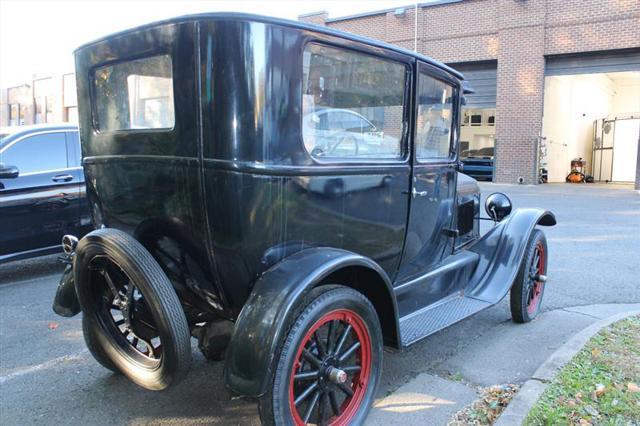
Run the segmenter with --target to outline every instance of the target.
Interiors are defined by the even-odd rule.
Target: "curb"
[[[598,321],[579,332],[551,355],[524,384],[521,389],[494,424],[494,426],[520,426],[531,409],[556,375],[584,346],[589,340],[603,328],[613,323],[634,315],[640,314],[640,310],[633,309],[629,311],[613,315]]]

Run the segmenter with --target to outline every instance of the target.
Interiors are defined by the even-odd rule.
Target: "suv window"
[[[145,129],[174,128],[174,109],[172,67],[171,56],[163,55],[134,60],[98,68],[94,75],[94,103],[98,130],[105,131],[132,129]]]
[[[5,151],[0,154],[0,162],[9,165],[16,166],[21,174],[61,169],[67,168],[67,155],[65,137],[65,133],[46,133],[28,137],[19,141],[8,147]]]
[[[303,137],[305,148],[315,158],[325,160],[348,161],[374,159],[397,159],[402,157],[401,141],[403,133],[403,121],[406,67],[402,64],[361,53],[317,44],[307,44],[303,57]]]
[[[451,142],[453,109],[453,86],[424,73],[420,73],[418,85],[418,105],[416,123],[416,136],[415,141],[417,159],[448,159],[452,152]]]

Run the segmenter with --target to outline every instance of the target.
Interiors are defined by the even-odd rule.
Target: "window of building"
[[[496,112],[495,108],[464,108],[462,112],[463,117],[461,125],[461,136],[460,157],[464,159],[467,158],[486,157],[488,152],[493,152],[493,147],[495,143],[495,116]]]
[[[53,96],[46,96],[45,99],[45,105],[46,111],[45,115],[47,124],[48,123],[52,123],[56,121],[55,119],[54,110],[54,100]]]
[[[54,80],[51,78],[42,78],[33,81],[33,96],[34,116],[33,118],[35,123],[46,123],[54,121],[53,102],[54,97],[53,94]]]
[[[406,69],[404,65],[370,55],[317,44],[308,44],[303,54],[303,107],[302,130],[305,148],[315,158],[321,160],[354,161],[384,159],[397,159],[402,157],[403,118]]]
[[[65,110],[65,121],[70,123],[74,123],[77,124],[78,122],[78,112],[77,107],[66,107]]]
[[[63,76],[63,106],[66,108],[73,107],[77,107],[77,102],[76,83],[75,74],[67,74]]]
[[[0,162],[9,165],[16,166],[21,174],[47,171],[67,168],[67,157],[65,133],[47,133],[28,137],[13,144],[0,154]]]
[[[13,103],[9,105],[9,126],[19,126],[25,124],[25,107],[18,103]]]
[[[420,72],[418,86],[418,104],[416,124],[416,136],[415,143],[417,159],[445,159],[450,157],[452,152],[452,136],[453,103],[453,86]]]
[[[99,68],[95,71],[94,80],[95,96],[94,100],[97,125],[100,131],[108,131],[130,129],[148,129],[173,128],[175,122],[174,111],[172,68],[171,58],[167,55],[162,55],[125,62]]]

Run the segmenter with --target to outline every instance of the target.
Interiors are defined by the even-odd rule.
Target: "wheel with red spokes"
[[[520,269],[511,290],[510,302],[512,317],[515,322],[523,323],[531,321],[539,314],[546,281],[548,252],[546,239],[543,232],[535,229],[530,237]]]
[[[308,303],[294,320],[282,348],[273,380],[273,388],[260,400],[259,409],[263,423],[297,425],[313,424],[320,425],[337,425],[360,424],[368,413],[379,381],[382,359],[382,335],[376,312],[367,298],[357,291],[340,286],[314,288]]]

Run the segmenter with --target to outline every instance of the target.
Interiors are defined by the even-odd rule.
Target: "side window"
[[[361,53],[317,44],[308,44],[305,49],[303,57],[303,139],[306,150],[316,159],[328,161],[364,161],[374,159],[397,159],[402,157],[403,120],[406,68],[402,64]]]
[[[451,156],[453,104],[453,86],[424,73],[419,73],[417,108],[416,131],[415,145],[418,160],[439,159],[447,159]]]
[[[173,89],[172,64],[170,56],[163,55],[134,60],[98,68],[95,72],[94,79],[94,107],[99,131],[106,131],[137,129],[172,129],[175,123]]]
[[[79,139],[79,134],[76,130],[72,132],[67,132],[66,137],[67,137],[68,159],[68,163],[69,167],[76,167],[81,165],[81,149]]]
[[[0,162],[9,165],[16,166],[21,174],[68,168],[67,167],[67,155],[65,137],[65,133],[47,133],[28,137],[12,145],[0,155]]]

